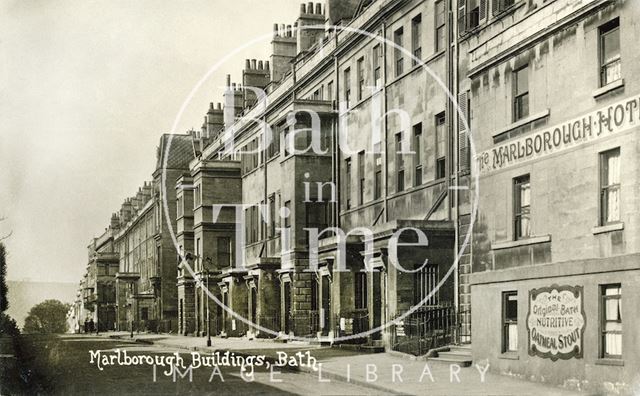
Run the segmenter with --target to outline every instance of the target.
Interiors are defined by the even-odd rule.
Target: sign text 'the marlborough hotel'
[[[489,150],[479,153],[476,157],[480,173],[485,174],[528,161],[539,157],[558,152],[595,140],[600,139],[612,134],[621,132],[640,125],[640,97],[629,98],[552,127],[544,129],[529,136],[522,137],[512,142],[502,144]]]

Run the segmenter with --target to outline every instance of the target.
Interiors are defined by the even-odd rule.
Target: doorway
[[[377,270],[372,272],[372,323],[373,328],[381,327],[383,314],[382,294],[384,289],[383,286],[383,276],[381,271]],[[377,340],[381,339],[381,331],[377,331],[371,335],[372,340]]]
[[[328,275],[323,275],[321,278],[321,291],[322,299],[321,303],[322,315],[322,335],[326,337],[329,333],[330,327],[331,305],[331,294],[330,279]]]
[[[257,294],[257,288],[255,287],[250,287],[250,319],[253,324],[257,325],[257,305],[258,301]]]
[[[291,317],[291,282],[285,280],[283,290],[283,322],[284,320],[283,326],[285,334],[289,334],[291,330],[291,323],[290,325]]]

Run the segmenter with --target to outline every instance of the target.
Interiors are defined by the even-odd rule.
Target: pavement
[[[547,384],[530,382],[519,378],[500,375],[489,371],[483,362],[473,364],[469,367],[460,367],[454,364],[425,360],[394,352],[367,354],[337,348],[323,347],[300,342],[281,343],[270,340],[238,338],[224,338],[212,337],[212,347],[206,347],[206,338],[188,336],[135,333],[133,340],[140,343],[159,345],[164,347],[203,352],[230,351],[240,355],[263,355],[272,362],[276,362],[283,352],[292,357],[297,352],[309,352],[318,362],[317,367],[303,366],[289,366],[285,370],[306,372],[320,384],[335,382],[359,386],[367,389],[376,394],[447,395],[585,395],[582,393]],[[128,332],[107,332],[100,336],[126,340],[131,338]]]

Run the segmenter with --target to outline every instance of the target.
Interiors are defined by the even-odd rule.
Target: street
[[[23,359],[19,362],[21,374],[15,380],[22,384],[2,384],[0,394],[29,394],[37,392],[42,394],[63,395],[111,394],[116,395],[145,395],[210,394],[220,395],[233,394],[252,395],[275,394],[296,394],[349,395],[372,394],[372,390],[355,385],[338,382],[321,383],[316,376],[306,373],[279,371],[273,374],[264,368],[256,369],[253,380],[245,374],[244,379],[237,367],[220,367],[220,371],[212,375],[213,369],[204,367],[193,371],[192,379],[184,372],[167,376],[163,373],[166,368],[157,367],[154,374],[153,366],[145,365],[122,366],[117,364],[104,366],[102,372],[95,363],[90,363],[90,351],[126,351],[128,356],[169,356],[175,353],[176,349],[159,346],[140,344],[100,337],[85,336],[31,337],[26,336],[24,342]],[[191,361],[191,354],[180,352],[186,363]]]

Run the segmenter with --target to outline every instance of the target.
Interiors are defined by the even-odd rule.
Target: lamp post
[[[207,268],[205,269],[206,279],[207,294],[206,299],[206,305],[207,313],[206,317],[207,321],[207,340],[206,344],[209,348],[212,344],[211,340],[210,323],[210,316],[209,301],[210,299],[208,294],[209,292],[209,269],[212,262],[212,261],[208,256],[205,260],[207,263]]]
[[[133,338],[133,318],[132,305],[130,302],[128,305],[129,309],[130,323],[130,338]]]
[[[209,301],[209,297],[207,294],[207,343],[207,347],[210,347],[212,344],[211,340],[210,325],[210,318]],[[206,272],[207,280],[207,291],[209,291],[209,271],[207,268]]]
[[[99,327],[100,315],[99,308],[100,310],[99,296],[96,296],[96,302],[95,306],[96,312],[96,318],[95,325],[96,335],[100,334],[99,333]]]

